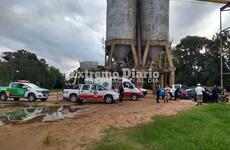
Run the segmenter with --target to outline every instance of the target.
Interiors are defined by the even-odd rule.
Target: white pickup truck
[[[121,80],[124,88],[124,93],[123,97],[125,100],[129,100],[130,99],[134,101],[137,101],[139,97],[144,97],[145,95],[146,94],[147,96],[147,90],[143,89],[140,88],[135,86],[129,79],[125,78],[86,78],[85,81],[87,83],[92,83],[101,85],[107,89],[111,90],[114,89],[119,89],[120,83]],[[144,93],[145,91],[145,94]]]
[[[112,103],[117,100],[119,100],[119,93],[105,89],[104,87],[98,84],[80,84],[77,86],[73,88],[75,89],[64,89],[63,94],[63,98],[69,100],[73,102],[76,102],[81,103],[83,99],[84,100],[90,100],[103,101],[107,103],[108,104]]]

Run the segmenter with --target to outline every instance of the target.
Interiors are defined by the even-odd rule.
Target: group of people
[[[168,103],[171,98],[172,98],[172,93],[170,92],[172,92],[171,88],[167,85],[165,88],[161,88],[158,86],[157,85],[156,91],[156,95],[157,97],[156,102],[159,103],[160,103],[160,97],[162,97],[164,101],[164,103]],[[196,107],[197,106],[202,105],[203,103],[203,95],[206,90],[202,87],[200,83],[198,83],[196,89],[195,87],[195,91],[197,103]],[[211,100],[214,102],[218,103],[219,99],[219,95],[221,94],[220,89],[215,85],[212,90]],[[178,97],[180,92],[181,92],[180,88],[175,89],[174,100],[177,100]]]
[[[199,83],[195,89],[196,97],[197,101],[197,105],[196,106],[202,105],[203,103],[203,94],[206,90],[202,87],[200,83]],[[219,96],[221,93],[220,88],[219,90],[218,86],[215,85],[212,90],[212,93],[211,98],[212,102],[218,103],[219,101]]]
[[[158,85],[156,89],[157,100],[156,98],[158,104],[159,102],[160,104],[160,97],[162,97],[164,101],[165,104],[167,101],[167,104],[172,97],[172,95],[171,90],[172,92],[171,86],[170,88],[167,84],[165,87],[166,88],[160,88]],[[178,96],[179,90],[178,88],[175,92],[175,98],[174,96],[175,100],[176,100]]]

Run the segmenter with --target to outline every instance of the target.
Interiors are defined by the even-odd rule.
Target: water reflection
[[[56,106],[42,107],[16,106],[18,107],[8,104],[2,105],[1,103],[0,109],[1,107],[0,116],[0,125],[6,124],[9,123],[25,123],[40,122],[38,121],[45,122],[50,122],[64,119],[66,117],[73,117],[73,113],[79,111],[77,110],[83,109],[76,106]],[[17,108],[15,110],[14,106],[15,107]]]

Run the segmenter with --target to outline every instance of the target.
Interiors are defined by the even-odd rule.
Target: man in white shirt
[[[202,105],[203,101],[203,92],[205,92],[205,90],[202,86],[201,88],[201,84],[197,84],[197,87],[195,89],[197,100],[198,104],[197,102],[197,106],[200,105]]]

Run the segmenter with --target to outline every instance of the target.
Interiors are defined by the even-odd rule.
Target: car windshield
[[[32,83],[29,83],[25,84],[25,85],[31,88],[38,88],[40,87]]]

